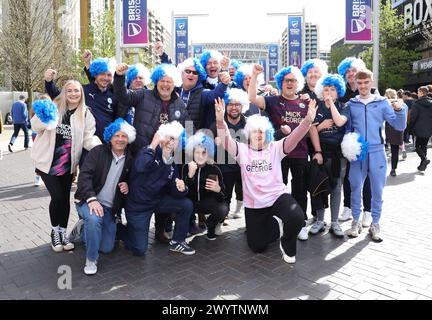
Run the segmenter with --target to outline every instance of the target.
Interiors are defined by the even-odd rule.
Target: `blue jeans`
[[[115,218],[110,208],[103,206],[104,213],[104,217],[99,217],[94,213],[90,214],[89,204],[85,203],[81,206],[77,204],[76,208],[80,217],[84,220],[84,231],[82,234],[82,239],[86,246],[86,258],[91,261],[97,261],[99,256],[99,252],[106,253],[110,253],[114,248],[116,232],[116,227]]]
[[[185,197],[183,198],[176,198],[166,194],[160,201],[158,205],[151,209],[140,212],[135,212],[126,210],[126,217],[128,222],[127,227],[127,235],[126,244],[135,256],[142,256],[146,253],[148,245],[148,235],[151,216],[154,211],[156,215],[168,215],[175,212],[175,227],[173,236],[173,240],[179,242],[183,242],[186,238],[189,227],[189,220],[193,210],[193,204],[191,200]]]
[[[10,141],[10,144],[13,145],[15,141],[19,134],[19,130],[23,130],[24,134],[24,148],[26,148],[26,150],[29,146],[29,136],[28,129],[26,124],[14,124],[14,131]]]

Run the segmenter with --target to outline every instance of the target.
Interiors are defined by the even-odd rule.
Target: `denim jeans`
[[[84,229],[81,237],[86,246],[86,258],[91,261],[97,261],[99,256],[99,252],[106,253],[110,253],[114,248],[116,232],[116,227],[115,218],[110,208],[103,206],[104,213],[104,217],[99,217],[94,213],[90,214],[89,204],[85,203],[81,206],[77,204],[76,208],[80,217],[84,220]]]
[[[134,255],[141,256],[146,253],[148,245],[148,235],[151,216],[154,211],[156,215],[168,215],[174,212],[175,216],[175,227],[173,236],[173,240],[179,242],[183,242],[186,238],[189,227],[189,220],[193,210],[193,204],[191,200],[185,197],[181,198],[176,198],[166,194],[160,201],[158,205],[151,209],[140,212],[135,212],[126,210],[126,217],[128,222],[127,227],[127,236],[126,245],[131,250]]]

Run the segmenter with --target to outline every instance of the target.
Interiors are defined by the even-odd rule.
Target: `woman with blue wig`
[[[187,156],[192,160],[187,164],[183,165],[182,172],[182,177],[189,189],[188,197],[194,202],[194,212],[203,215],[209,215],[206,221],[208,230],[207,235],[207,240],[216,240],[217,236],[221,234],[221,228],[224,218],[228,215],[229,209],[225,199],[225,187],[222,173],[218,166],[213,162],[214,152],[214,139],[200,130],[193,136],[189,138],[186,147]],[[195,218],[193,214],[191,223],[195,224]]]
[[[339,126],[335,125],[332,116],[331,108],[336,108],[339,113],[343,114],[347,112],[338,98],[344,96],[346,88],[343,78],[337,74],[329,74],[322,77],[317,83],[315,89],[315,93],[320,101],[318,107],[317,115],[314,122],[317,126],[313,126],[311,130],[317,130],[319,135],[319,140],[321,153],[316,153],[313,158],[319,164],[323,163],[330,181],[332,181],[331,187],[330,198],[331,222],[330,231],[333,235],[340,238],[344,237],[344,233],[338,223],[338,218],[341,199],[341,191],[343,176],[346,166],[346,161],[343,157],[341,149],[341,144],[345,131],[345,125]],[[325,230],[324,218],[325,208],[328,202],[327,199],[323,199],[322,195],[312,196],[311,190],[312,205],[318,215],[308,233],[315,235]]]
[[[288,188],[283,182],[281,174],[281,162],[284,157],[291,152],[307,133],[316,115],[316,108],[314,100],[309,105],[307,115],[296,128],[285,138],[278,141],[273,141],[274,129],[268,118],[258,115],[249,116],[244,130],[248,143],[241,143],[232,138],[224,118],[225,110],[225,103],[220,98],[216,103],[216,120],[218,137],[221,139],[222,145],[239,164],[242,176],[243,194],[248,246],[255,252],[264,252],[270,243],[279,239],[282,256],[285,262],[290,264],[295,263],[297,237],[304,223],[304,213],[300,206],[288,192]]]

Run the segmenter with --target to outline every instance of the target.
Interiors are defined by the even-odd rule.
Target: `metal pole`
[[[121,12],[122,4],[122,0],[115,0],[115,20],[116,40],[116,61],[118,64],[122,62],[121,46],[122,36],[121,38],[122,32],[121,18],[122,10]]]
[[[379,42],[380,38],[379,27],[379,19],[380,1],[378,0],[373,0],[373,11],[374,15],[373,26],[374,24],[373,31],[373,64],[374,84],[376,88],[378,88],[379,80],[379,61],[380,51]]]

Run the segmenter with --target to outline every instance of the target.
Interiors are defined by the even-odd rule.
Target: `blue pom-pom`
[[[342,97],[345,95],[346,89],[346,85],[344,80],[340,75],[336,74],[331,74],[326,76],[325,76],[322,82],[322,86],[334,86],[336,89],[338,96],[338,97]]]
[[[179,139],[180,141],[181,148],[184,150],[185,149],[187,144],[188,138],[186,130],[183,130],[183,131]]]
[[[58,120],[58,109],[56,105],[50,100],[46,99],[41,99],[43,100],[38,100],[34,101],[33,105],[33,109],[36,115],[41,121],[43,123],[51,127],[55,128],[57,124]]]
[[[291,67],[286,67],[281,70],[275,75],[275,80],[278,90],[282,91],[282,83],[284,78],[287,74],[291,73]]]
[[[107,58],[98,58],[91,63],[89,70],[92,76],[94,77],[98,76],[98,75],[106,72],[109,71],[109,62]]]
[[[368,151],[368,143],[363,136],[359,135],[358,140],[361,146],[361,151],[360,155],[359,155],[357,160],[360,161],[364,160],[366,158]]]
[[[138,68],[134,65],[128,69],[128,70],[126,74],[126,81],[127,87],[129,87],[134,79],[138,76]]]

